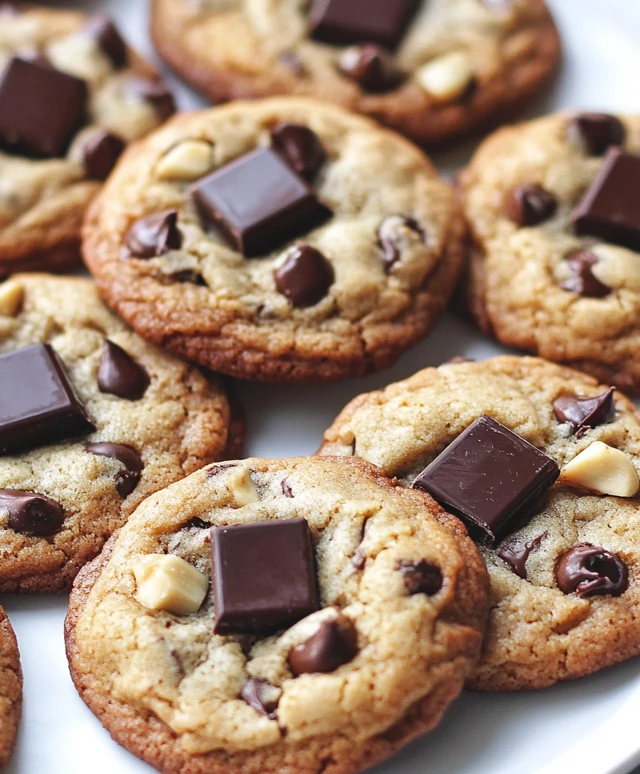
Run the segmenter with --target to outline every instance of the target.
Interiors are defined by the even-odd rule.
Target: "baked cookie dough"
[[[22,702],[22,677],[17,640],[4,610],[0,606],[0,766],[4,766],[11,756],[17,734],[21,714]]]
[[[101,303],[92,281],[85,279],[28,274],[16,275],[0,286],[0,373],[3,390],[0,399],[0,593],[62,590],[68,587],[81,566],[100,552],[105,541],[149,494],[224,456],[229,437],[230,410],[224,391],[217,378],[172,357],[141,340]],[[237,422],[232,440],[236,451],[239,429]]]
[[[212,369],[240,378],[270,381],[327,381],[364,374],[387,366],[435,325],[451,294],[461,269],[463,224],[454,194],[419,150],[397,135],[338,108],[307,100],[286,98],[234,104],[177,117],[129,151],[92,207],[84,229],[84,256],[106,301],[145,338]]]
[[[558,64],[561,46],[557,30],[543,0],[293,0],[154,0],[152,7],[152,35],[158,51],[183,78],[215,102],[287,94],[315,97],[367,115],[397,130],[421,144],[437,144],[499,120],[528,100],[549,78]]]
[[[362,461],[312,458],[281,460],[254,459],[208,467],[146,500],[96,560],[84,568],[74,583],[66,626],[66,641],[72,676],[80,695],[118,742],[165,774],[234,774],[350,774],[382,761],[414,737],[433,728],[462,687],[477,658],[487,607],[485,567],[465,529],[423,493],[405,490]]]
[[[173,98],[154,70],[126,45],[116,28],[106,17],[56,9],[2,2],[0,6],[0,240],[0,276],[23,270],[62,270],[80,262],[80,227],[87,207],[116,162],[126,143],[144,136],[174,112]]]
[[[535,358],[507,356],[480,362],[459,362],[423,370],[407,380],[353,400],[326,433],[321,454],[357,456],[374,463],[406,485],[422,487],[467,523],[481,546],[491,579],[491,610],[482,658],[470,685],[484,691],[535,689],[587,674],[640,654],[640,513],[638,496],[640,461],[640,423],[634,406],[622,395],[577,372]]]
[[[634,188],[640,171],[640,118],[595,114],[564,113],[498,131],[482,145],[460,181],[473,244],[465,301],[482,330],[507,344],[588,372],[598,379],[637,394],[640,389],[640,210]]]

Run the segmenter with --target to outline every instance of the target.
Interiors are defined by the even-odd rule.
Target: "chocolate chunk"
[[[168,210],[161,213],[150,215],[136,221],[129,230],[125,240],[126,245],[132,256],[139,258],[148,258],[160,256],[171,250],[179,249],[182,244],[182,235],[177,226],[178,214],[176,210]]]
[[[284,478],[281,483],[281,489],[284,496],[288,498],[294,498],[293,492],[287,478]]]
[[[274,149],[296,173],[308,180],[313,179],[326,161],[327,157],[321,142],[315,133],[306,126],[292,123],[280,123],[271,130],[271,144]]]
[[[487,415],[482,415],[440,454],[414,481],[413,486],[429,493],[445,508],[461,518],[469,528],[472,535],[488,546],[493,547],[502,539],[527,523],[540,497],[559,477],[559,468],[553,460],[507,428]]]
[[[96,428],[89,418],[58,356],[49,344],[37,344],[0,356],[0,379],[2,386],[0,397],[0,453],[4,454],[27,450],[94,432]]]
[[[198,182],[191,191],[204,224],[219,230],[229,245],[247,257],[265,254],[291,239],[316,227],[332,213],[321,204],[308,184],[287,165],[273,149],[258,149],[237,159]]]
[[[516,575],[525,580],[527,579],[526,563],[531,553],[538,548],[548,533],[544,532],[533,539],[525,543],[519,543],[515,540],[509,541],[501,546],[497,551],[497,555],[505,561]]]
[[[94,133],[89,139],[83,149],[83,160],[86,175],[88,179],[102,181],[108,177],[125,147],[125,142],[115,134],[101,129]]]
[[[150,379],[146,370],[141,366],[123,349],[112,341],[106,339],[103,344],[97,379],[99,388],[101,392],[114,395],[121,398],[134,401],[142,398],[150,383]]]
[[[35,157],[63,157],[73,136],[84,122],[88,92],[86,83],[80,79],[35,61],[28,61],[14,57],[9,62],[0,81],[0,147],[10,152]]]
[[[571,217],[577,234],[593,236],[640,252],[640,198],[638,194],[638,181],[640,174],[640,156],[624,152],[616,148],[611,148],[605,157],[602,170],[586,193]]]
[[[566,552],[559,560],[556,571],[556,576],[559,588],[565,594],[577,593],[581,598],[585,598],[600,595],[620,596],[628,589],[628,569],[626,563],[616,554],[589,544],[581,544]]]
[[[378,46],[370,44],[355,46],[346,50],[339,59],[339,68],[346,75],[358,83],[364,91],[376,93],[383,93],[397,88],[402,80],[402,75],[396,66],[393,57],[386,51]]]
[[[523,184],[510,192],[505,201],[507,216],[521,227],[525,227],[537,225],[551,218],[557,210],[557,201],[554,196],[541,186],[537,184]]]
[[[401,560],[398,564],[398,569],[403,577],[403,581],[409,595],[422,594],[432,596],[439,592],[442,587],[443,581],[441,570],[436,566],[431,563],[423,560],[417,562]]]
[[[288,665],[295,676],[308,673],[331,673],[354,658],[357,652],[357,634],[351,620],[336,610],[336,617],[321,623],[319,629],[307,640],[291,649],[288,655]]]
[[[385,258],[385,265],[387,272],[400,260],[401,254],[401,247],[403,239],[403,230],[408,230],[417,234],[424,243],[426,243],[426,234],[416,220],[410,217],[400,216],[388,216],[381,224],[378,231],[378,238],[379,244],[384,252]]]
[[[130,445],[115,443],[103,442],[86,445],[86,451],[92,454],[116,459],[124,465],[124,469],[117,472],[115,476],[115,484],[117,492],[122,498],[126,498],[136,487],[140,480],[143,468],[143,464],[139,453]]]
[[[569,126],[569,133],[576,136],[584,146],[589,156],[602,156],[609,148],[623,145],[625,140],[626,132],[624,125],[616,116],[597,113],[584,113],[574,117]]]
[[[290,249],[287,253],[284,262],[273,271],[277,288],[279,292],[289,299],[294,307],[306,307],[314,305],[326,296],[334,280],[334,272],[331,265],[321,252],[306,244],[301,244]]]
[[[203,277],[198,271],[191,269],[185,269],[183,270],[179,270],[168,275],[173,280],[177,282],[192,284],[203,287],[208,287]]]
[[[571,276],[562,283],[562,288],[571,292],[577,293],[583,297],[596,298],[602,298],[607,296],[611,293],[611,289],[596,278],[592,271],[592,267],[600,261],[597,256],[587,250],[580,250],[569,255],[567,259],[571,272]]]
[[[211,524],[198,517],[194,517],[184,524],[184,529],[195,529],[199,530],[204,529],[211,529]]]
[[[582,397],[572,394],[562,394],[553,403],[554,414],[560,423],[570,423],[573,427],[575,433],[579,438],[585,433],[587,429],[611,422],[615,415],[615,404],[614,400],[615,388],[610,389],[595,397]]]
[[[176,110],[175,100],[172,93],[162,81],[143,78],[139,76],[131,76],[126,81],[124,85],[125,92],[133,97],[148,103],[154,108],[160,120],[164,121],[174,114]]]
[[[275,720],[278,701],[269,695],[275,693],[276,688],[266,681],[250,677],[245,682],[241,691],[241,698],[250,706],[260,714]]]
[[[60,504],[47,496],[19,490],[0,489],[0,509],[9,511],[8,527],[19,533],[43,537],[51,536],[59,531],[64,521],[64,512]]]
[[[117,69],[124,67],[127,62],[127,49],[126,44],[118,30],[110,19],[106,16],[102,14],[97,14],[91,18],[85,26],[84,32],[95,39],[100,49],[111,62],[113,66]]]
[[[211,528],[212,568],[215,620],[214,631],[218,634],[247,633],[253,634],[271,632],[290,625],[318,609],[319,605],[314,557],[309,528],[305,518],[283,521],[270,521]]]
[[[390,50],[396,49],[422,1],[419,0],[345,0],[313,0],[309,18],[310,32],[312,38],[321,42],[338,45],[347,45],[365,43],[376,43]]]

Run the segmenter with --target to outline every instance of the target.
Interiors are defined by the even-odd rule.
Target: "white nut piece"
[[[419,69],[416,75],[419,85],[436,100],[442,102],[452,101],[461,96],[470,84],[473,78],[473,72],[469,58],[464,52],[453,52],[452,53],[441,56],[429,62]]]
[[[149,609],[166,611],[179,615],[185,615],[197,612],[206,596],[209,583],[208,578],[196,568],[178,556],[157,554],[139,557],[135,560],[133,571],[137,584],[136,596],[139,602]]]
[[[212,169],[214,161],[213,154],[213,146],[204,140],[188,139],[175,145],[167,151],[157,164],[156,171],[158,178],[162,180],[193,180],[203,176]]]
[[[627,455],[623,452],[599,441],[595,441],[580,453],[563,468],[560,475],[559,482],[569,486],[588,490],[595,493],[623,497],[634,497],[640,489],[640,482],[636,469]]]
[[[230,489],[233,495],[236,505],[240,507],[250,504],[259,500],[257,489],[250,475],[250,470],[242,466],[237,466],[229,470],[230,476],[228,483]]]
[[[0,285],[0,315],[5,316],[13,317],[18,314],[23,302],[24,294],[24,286],[19,282],[10,279]]]

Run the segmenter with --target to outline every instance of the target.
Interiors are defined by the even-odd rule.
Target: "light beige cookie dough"
[[[11,756],[14,746],[20,720],[22,705],[22,675],[20,666],[18,646],[15,635],[4,610],[0,607],[0,766],[5,765]]]

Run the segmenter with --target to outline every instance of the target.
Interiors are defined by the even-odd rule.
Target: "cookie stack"
[[[355,774],[386,759],[414,738],[434,728],[465,685],[481,691],[532,690],[579,677],[640,653],[640,418],[618,387],[640,393],[635,331],[640,325],[640,209],[634,188],[640,150],[636,120],[594,113],[563,114],[500,130],[484,142],[454,187],[441,178],[422,149],[502,121],[550,78],[560,58],[560,37],[543,0],[323,0],[280,2],[153,0],[150,33],[160,55],[189,83],[223,106],[172,116],[175,102],[157,72],[132,51],[108,17],[0,4],[0,266],[7,277],[0,290],[0,593],[71,591],[65,634],[71,676],[81,697],[118,742],[165,774]],[[436,326],[458,287],[457,305],[486,334],[542,357],[499,356],[478,363],[459,358],[350,401],[324,435],[319,452],[310,458],[243,458],[244,419],[224,377],[271,383],[328,383],[385,369]],[[0,766],[11,754],[21,709],[21,674],[16,639],[0,607]],[[93,278],[54,275],[78,265],[82,257]]]

